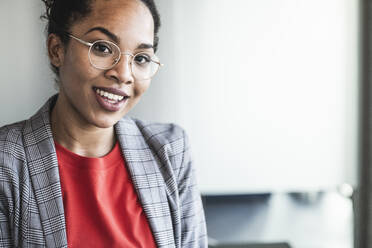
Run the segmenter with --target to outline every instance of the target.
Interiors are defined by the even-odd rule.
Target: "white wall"
[[[41,1],[7,0],[0,0],[0,20],[1,34],[0,45],[1,49],[0,64],[0,82],[1,86],[0,95],[0,126],[13,122],[28,118],[42,105],[45,100],[55,92],[52,74],[49,69],[46,57],[45,43],[44,26],[42,22],[39,18],[42,12]]]
[[[159,56],[165,65],[164,70],[154,81],[147,98],[133,112],[142,118],[161,121],[174,121],[186,128],[191,139],[201,190],[206,193],[237,193],[271,191],[328,189],[344,182],[355,184],[355,174],[357,162],[357,121],[358,65],[357,0],[351,0],[233,0],[211,0],[159,1],[163,19]]]
[[[201,189],[207,193],[234,193],[279,190],[330,188],[342,182],[355,183],[357,154],[357,0],[187,0],[157,0],[163,19],[163,26],[161,30],[159,56],[165,65],[154,80],[151,88],[142,101],[131,114],[149,120],[178,123],[186,129],[190,137]],[[0,45],[2,49],[0,60],[0,125],[27,118],[36,111],[47,98],[55,92],[53,78],[46,58],[44,25],[39,19],[42,10],[41,1],[1,0],[0,5],[0,23],[2,30]]]

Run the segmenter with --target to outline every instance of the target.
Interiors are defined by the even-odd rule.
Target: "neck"
[[[105,128],[100,128],[84,122],[77,112],[69,111],[61,101],[59,96],[51,114],[51,124],[54,140],[67,149],[76,154],[87,157],[101,157],[109,153],[112,149],[116,141],[114,129],[113,127]]]

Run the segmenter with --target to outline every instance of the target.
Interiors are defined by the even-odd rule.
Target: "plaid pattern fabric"
[[[67,247],[66,229],[57,158],[50,123],[50,110],[56,99],[55,95],[32,117],[28,120],[0,128],[0,247]],[[173,247],[181,248],[186,247],[207,247],[207,240],[205,220],[200,195],[197,188],[187,137],[181,128],[172,124],[149,124],[133,119],[125,117],[115,125],[116,134],[123,153],[134,185],[145,212],[158,247],[164,248]]]

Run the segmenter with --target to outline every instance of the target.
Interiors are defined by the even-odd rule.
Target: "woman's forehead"
[[[151,13],[147,6],[139,0],[96,0],[92,2],[91,8],[91,12],[90,16],[99,19],[105,19],[109,17],[118,18],[124,17],[129,18],[136,18],[152,17],[149,19],[153,19]]]
[[[151,13],[145,5],[141,1],[133,0],[97,0],[93,2],[91,12],[86,18],[84,18],[71,29],[75,30],[82,35],[97,27],[102,27],[118,37],[118,42],[124,38],[129,38],[143,40],[143,42],[153,42],[154,34],[154,22]],[[108,35],[96,29],[95,33],[98,32]]]

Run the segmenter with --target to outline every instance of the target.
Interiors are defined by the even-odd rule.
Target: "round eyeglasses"
[[[164,65],[160,63],[158,58],[154,55],[145,52],[141,52],[134,54],[124,52],[122,53],[119,47],[114,43],[110,41],[104,40],[99,40],[92,42],[94,43],[87,42],[70,34],[67,35],[72,38],[76,40],[85,45],[89,46],[88,56],[90,62],[92,66],[98,69],[107,70],[113,68],[120,60],[122,54],[132,57],[129,61],[131,68],[132,75],[138,80],[143,80],[150,79],[156,74],[159,68]]]

